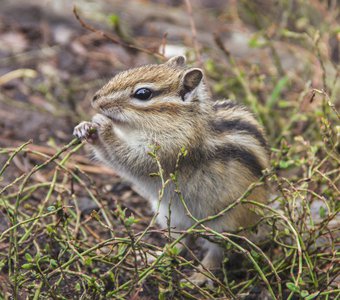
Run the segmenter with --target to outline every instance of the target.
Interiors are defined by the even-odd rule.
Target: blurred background
[[[339,88],[339,7],[337,1],[225,1],[221,0],[179,1],[144,0],[134,1],[47,1],[2,1],[0,16],[0,106],[1,145],[33,138],[35,143],[45,142],[51,139],[63,143],[70,139],[73,127],[81,119],[87,119],[91,113],[89,100],[96,90],[112,76],[122,70],[142,64],[160,62],[160,57],[123,46],[127,44],[167,56],[186,54],[190,63],[204,68],[207,75],[209,86],[215,96],[236,99],[252,107],[266,125],[272,138],[283,133],[282,129],[287,121],[286,116],[291,114],[297,106],[305,112],[319,105],[316,96],[313,103],[299,98],[304,97],[311,88],[326,90],[334,103],[337,99]],[[111,36],[116,43],[101,34],[87,30],[78,22],[72,11],[75,5],[80,18],[88,25]],[[306,129],[302,119],[300,123],[290,130]],[[223,51],[219,42],[225,47]]]

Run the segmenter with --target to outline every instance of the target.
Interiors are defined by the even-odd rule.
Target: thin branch
[[[197,32],[195,22],[194,20],[192,6],[190,0],[185,0],[185,2],[188,14],[189,15],[190,25],[192,33],[192,38],[196,55],[196,57],[200,65],[202,66],[202,59],[200,51],[200,46],[197,39]]]
[[[164,60],[165,60],[165,56],[162,54],[139,46],[124,42],[104,32],[99,30],[84,22],[78,14],[76,6],[73,7],[73,12],[77,20],[78,20],[82,27],[90,31],[98,34],[104,37],[112,42],[121,46],[124,47],[136,50],[140,52],[146,53],[150,55],[152,55],[159,59]]]

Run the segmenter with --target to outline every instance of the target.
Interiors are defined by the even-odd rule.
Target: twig
[[[10,164],[11,162],[18,153],[29,144],[32,143],[32,140],[29,140],[29,141],[23,144],[16,149],[15,150],[14,152],[9,158],[4,165],[0,171],[0,177],[1,177]]]
[[[236,64],[229,51],[224,45],[223,42],[220,37],[216,32],[214,35],[214,40],[216,44],[219,48],[225,55],[230,65],[231,65],[232,71],[236,77],[236,78],[242,87],[245,93],[247,102],[251,105],[253,111],[258,115],[260,114],[259,107],[258,103],[256,98],[252,92],[248,84],[244,78],[240,70]]]
[[[199,63],[201,67],[203,63],[200,51],[200,46],[197,39],[197,32],[195,22],[194,20],[192,6],[190,0],[185,0],[185,2],[188,14],[189,15],[190,25],[192,33],[192,38],[196,55],[197,60]]]
[[[29,69],[19,69],[12,71],[0,76],[0,86],[5,84],[10,81],[17,78],[24,77],[30,78],[34,78],[37,76],[37,72],[35,70]]]
[[[165,60],[165,57],[161,53],[153,51],[150,50],[139,46],[133,45],[129,43],[124,42],[102,31],[96,29],[90,25],[84,22],[78,14],[76,6],[73,7],[73,12],[77,20],[78,20],[82,27],[90,31],[98,34],[104,37],[112,42],[121,46],[124,47],[132,49],[152,55],[159,59],[164,60]]]

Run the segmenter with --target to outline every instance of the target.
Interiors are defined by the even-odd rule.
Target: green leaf
[[[121,257],[124,253],[125,255],[125,252],[127,247],[128,246],[124,244],[120,244],[118,248],[118,249],[117,257]]]
[[[170,178],[174,181],[176,181],[176,175],[172,173],[170,173]]]
[[[225,245],[225,249],[228,250],[230,250],[232,247],[231,243],[226,243]]]
[[[26,254],[24,255],[26,260],[29,262],[32,262],[33,261],[33,257],[28,253],[24,253]]]
[[[166,295],[167,293],[162,290],[164,289],[160,288],[159,289],[159,294],[158,299],[161,300],[166,300],[167,299]]]
[[[251,255],[255,258],[258,259],[260,257],[258,253],[252,249],[251,251]]]
[[[311,145],[310,147],[310,151],[314,154],[316,154],[317,150],[318,152],[318,147],[316,146]]]
[[[248,44],[250,48],[259,48],[263,47],[267,45],[267,43],[260,34],[254,34],[249,41]]]
[[[278,107],[281,108],[286,108],[291,107],[293,106],[291,102],[286,100],[279,100],[278,103]]]
[[[92,258],[88,257],[85,259],[85,265],[87,266],[91,266],[92,262]]]
[[[286,287],[293,292],[299,293],[300,291],[299,287],[294,284],[295,283],[289,282],[287,284],[286,282]]]
[[[286,29],[282,29],[281,32],[282,35],[287,38],[297,39],[300,40],[306,38],[306,36],[304,34],[296,32],[291,31]]]
[[[167,247],[166,252],[170,255],[176,256],[180,253],[180,249],[178,247],[174,246],[175,247]]]
[[[309,294],[307,290],[302,290],[300,293],[301,297],[305,298],[305,296],[306,298]]]
[[[0,263],[0,272],[2,269],[6,264],[5,260],[1,260]]]
[[[130,226],[138,222],[138,219],[135,219],[134,216],[131,216],[127,218],[125,222],[126,225],[129,226]]]
[[[51,225],[46,225],[45,227],[47,231],[48,234],[56,233],[55,227],[54,229]]]
[[[43,256],[39,253],[41,252],[37,252],[34,258],[35,261],[39,261],[39,259]],[[45,258],[46,260],[46,257]]]
[[[51,267],[58,267],[58,264],[56,260],[54,259],[50,259],[50,261],[49,262]]]
[[[184,157],[187,156],[188,152],[187,149],[183,146],[181,149],[181,153]]]
[[[147,154],[153,158],[156,158],[156,154],[152,152],[148,152]]]
[[[319,210],[319,214],[321,218],[324,218],[326,215],[326,209],[322,206],[320,206]]]
[[[205,63],[205,68],[204,68],[207,72],[212,73],[214,73],[216,70],[216,66],[213,60],[212,59],[208,59]]]
[[[313,292],[315,293],[309,295],[309,296],[304,299],[306,300],[311,300],[315,298],[319,295],[320,292],[318,290],[317,292]]]
[[[280,161],[279,163],[279,167],[282,169],[286,169],[294,164],[294,162],[292,161]]]
[[[81,287],[79,281],[75,286],[75,290],[78,292],[82,291],[81,290]]]
[[[117,15],[113,14],[108,17],[110,24],[115,26],[119,25],[120,21],[120,17]]]
[[[115,276],[113,272],[109,272],[108,275],[108,277],[111,281],[113,284],[115,281]]]
[[[31,263],[28,263],[24,264],[20,267],[23,269],[32,269],[34,266],[35,265]]]
[[[57,144],[54,138],[50,137],[48,140],[47,144],[53,148],[57,148]]]
[[[268,108],[272,108],[277,101],[281,93],[288,83],[289,82],[289,78],[286,76],[285,76],[279,80],[273,90],[272,93],[269,98],[266,105]]]

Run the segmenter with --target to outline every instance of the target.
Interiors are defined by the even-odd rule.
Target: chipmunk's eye
[[[145,88],[141,88],[139,89],[134,93],[133,97],[138,99],[141,100],[148,100],[150,99],[152,95],[152,91],[149,89]]]

